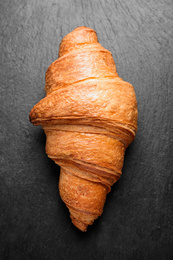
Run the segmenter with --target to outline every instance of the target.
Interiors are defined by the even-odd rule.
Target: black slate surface
[[[116,259],[120,260],[129,259],[173,259],[173,139],[173,9],[173,0],[144,1],[134,0],[127,1],[123,0],[58,1],[54,0],[45,1],[7,0],[0,2],[1,36],[0,84],[1,88],[1,156],[0,179],[0,259],[65,259],[101,259],[108,260]],[[68,211],[60,198],[58,190],[59,168],[45,155],[45,135],[40,127],[35,127],[29,122],[28,117],[30,110],[44,95],[44,79],[47,68],[57,57],[60,42],[65,35],[77,27],[83,25],[88,26],[96,30],[101,44],[112,52],[120,77],[134,85],[136,93],[139,112],[138,131],[135,141],[131,144],[126,153],[122,177],[113,187],[107,198],[103,214],[86,233],[79,232],[71,223]]]

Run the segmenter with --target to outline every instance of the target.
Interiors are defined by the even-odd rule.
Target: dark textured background
[[[23,0],[0,1],[1,36],[0,40],[2,50],[0,62],[1,110],[1,152],[0,197],[0,259],[39,259],[78,259],[130,260],[137,259],[173,259],[173,148],[173,11],[173,0],[144,1],[140,0],[112,0],[108,1],[100,0],[76,0],[72,1],[54,0],[27,1]],[[88,26],[96,30],[100,43],[113,53],[119,75],[134,86],[137,98],[139,111],[138,132],[134,143],[127,149],[122,177],[113,187],[107,198],[103,214],[86,233],[79,232],[71,223],[68,211],[59,196],[58,188],[59,168],[46,155],[44,150],[45,142],[45,137],[41,127],[35,127],[29,122],[28,117],[30,110],[44,95],[44,79],[47,68],[57,57],[60,42],[65,35],[77,27],[83,25]]]

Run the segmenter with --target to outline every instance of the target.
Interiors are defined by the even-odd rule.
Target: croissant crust
[[[30,121],[35,125],[41,125],[45,132],[46,136],[46,154],[57,164],[61,166],[59,185],[60,196],[70,211],[70,216],[74,225],[79,229],[83,231],[87,231],[87,226],[92,224],[102,213],[106,198],[107,193],[111,191],[111,186],[121,177],[124,158],[125,150],[134,139],[137,131],[137,115],[138,117],[136,97],[133,86],[129,83],[124,81],[118,76],[113,58],[111,53],[100,45],[95,31],[86,27],[79,27],[64,37],[60,45],[59,54],[59,58],[50,65],[46,73],[45,82],[45,86],[46,96],[31,109],[30,116]]]

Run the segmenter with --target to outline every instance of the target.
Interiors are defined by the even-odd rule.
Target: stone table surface
[[[0,84],[1,96],[1,155],[0,178],[0,259],[42,260],[46,259],[53,260],[94,259],[112,260],[173,259],[173,129],[173,0],[148,0],[144,1],[136,0],[80,0],[40,0],[13,0],[0,1],[1,32],[0,36],[1,50],[0,70],[1,78]],[[48,67],[58,56],[59,45],[63,37],[77,27],[82,25],[96,29],[100,43],[107,49],[111,51],[116,64],[119,76],[133,85],[136,93],[139,113],[138,130],[135,141],[130,145],[126,152],[122,178],[112,187],[112,191],[108,194],[103,214],[84,234],[76,229],[71,223],[68,210],[60,198],[58,189],[59,173],[59,167],[45,155],[45,136],[41,127],[34,127],[29,121],[29,113],[31,109],[40,99],[44,97],[45,73]]]

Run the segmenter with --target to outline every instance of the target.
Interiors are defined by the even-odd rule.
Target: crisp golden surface
[[[134,139],[137,129],[137,105],[135,93],[132,85],[119,78],[116,69],[111,53],[100,45],[95,31],[86,27],[79,27],[64,37],[60,45],[59,54],[59,58],[50,65],[46,73],[45,85],[46,97],[33,107],[30,113],[30,121],[35,125],[42,125],[46,135],[46,153],[56,163],[61,166],[61,170],[59,184],[60,196],[69,209],[71,218],[74,225],[79,229],[83,231],[87,231],[87,226],[92,224],[95,219],[102,214],[107,193],[110,192],[110,187],[120,178],[123,165],[125,150]]]

